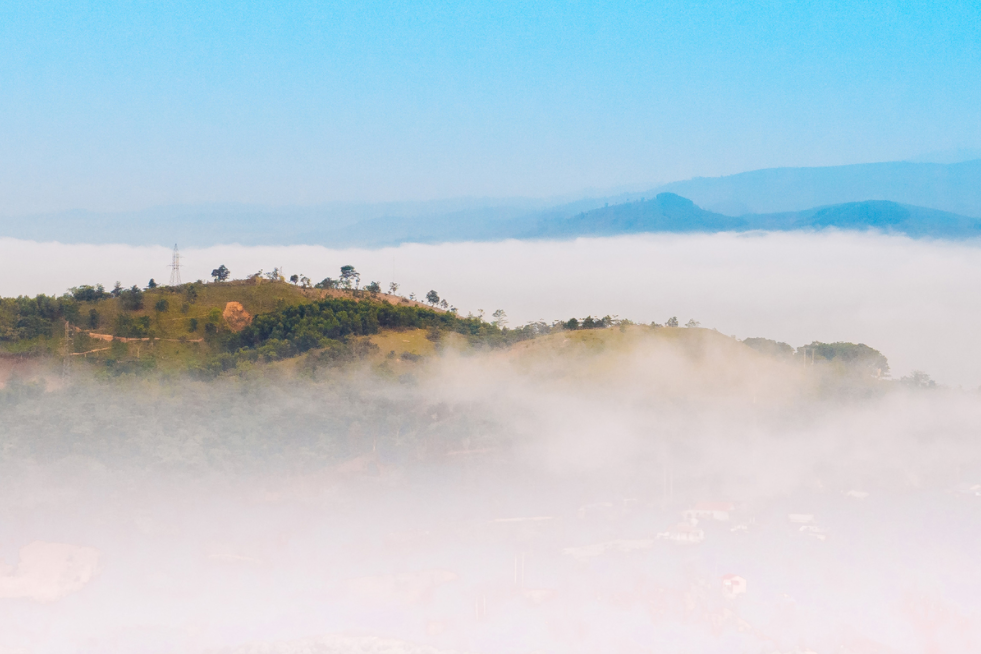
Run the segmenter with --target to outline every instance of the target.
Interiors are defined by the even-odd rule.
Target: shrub
[[[149,335],[151,321],[149,316],[142,316],[136,317],[125,314],[117,315],[115,335],[130,338],[143,338]]]
[[[102,284],[94,286],[88,285],[83,285],[71,288],[70,292],[72,296],[76,301],[85,302],[96,302],[110,297],[110,293],[106,292]]]
[[[119,296],[121,305],[123,309],[134,311],[142,309],[144,301],[143,291],[135,285],[128,289],[120,291]]]

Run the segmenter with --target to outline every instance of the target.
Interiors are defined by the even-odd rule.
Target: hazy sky
[[[817,165],[900,159],[932,150],[981,146],[981,9],[977,2],[757,2],[559,3],[535,2],[132,3],[128,2],[1,3],[0,20],[0,215],[75,208],[101,210],[216,201],[285,204],[475,196],[548,196],[784,165]]]

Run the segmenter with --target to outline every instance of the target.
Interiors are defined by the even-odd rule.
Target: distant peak
[[[694,202],[689,199],[671,192],[661,192],[655,198],[655,202],[662,206],[687,207],[694,206]]]

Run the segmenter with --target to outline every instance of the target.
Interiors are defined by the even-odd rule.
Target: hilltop
[[[281,280],[269,280],[256,277],[246,280],[107,290],[99,286],[79,286],[60,297],[41,296],[0,299],[0,355],[10,361],[65,358],[67,349],[70,362],[122,372],[158,369],[216,373],[236,366],[240,361],[270,361],[290,358],[311,350],[327,352],[340,359],[353,355],[353,340],[367,335],[387,344],[389,353],[419,355],[432,350],[432,344],[418,336],[427,329],[462,332],[472,335],[493,336],[497,328],[476,318],[459,318],[451,311],[399,296],[360,289],[304,287]],[[408,338],[386,342],[384,333],[391,330],[412,331]]]
[[[693,324],[681,328],[673,318],[664,325],[638,325],[626,320],[588,317],[550,323],[534,323],[511,329],[499,321],[489,322],[391,294],[359,289],[305,287],[283,281],[254,278],[247,280],[122,289],[81,286],[58,298],[44,296],[0,299],[0,385],[12,376],[45,377],[50,384],[59,385],[63,367],[104,377],[156,374],[188,374],[201,378],[280,369],[305,374],[357,364],[368,364],[384,376],[400,378],[442,353],[488,353],[540,369],[599,377],[632,364],[635,352],[660,348],[688,361],[692,370],[709,361],[701,383],[710,386],[719,378],[720,366],[731,368],[734,361],[744,370],[755,361],[772,361],[787,372],[818,361],[836,376],[874,385],[889,376],[888,362],[882,354],[864,344],[814,343],[797,348],[763,338],[739,340]],[[915,381],[919,386],[930,382],[925,376]]]

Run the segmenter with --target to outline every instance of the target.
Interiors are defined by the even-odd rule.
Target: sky
[[[168,2],[0,2],[0,216],[67,210],[118,211],[165,205],[228,202],[284,206],[462,197],[571,197],[595,190],[640,189],[673,180],[778,166],[826,165],[903,159],[929,152],[981,146],[981,5],[975,2],[542,2]]]
[[[336,278],[342,265],[355,265],[364,283],[379,281],[384,289],[393,280],[400,284],[399,295],[422,297],[432,289],[465,314],[505,310],[513,328],[527,322],[612,315],[644,323],[678,317],[681,325],[692,319],[732,337],[769,337],[798,347],[815,341],[864,343],[886,354],[895,380],[921,369],[943,384],[973,390],[981,386],[981,347],[976,332],[981,316],[977,303],[963,301],[981,295],[981,264],[976,243],[934,241],[849,232],[665,235],[661,234],[563,241],[514,241],[433,245],[407,244],[396,248],[334,250],[319,246],[251,247],[228,245],[182,251],[182,282],[209,279],[210,271],[224,263],[235,279],[280,266],[286,275],[306,275],[315,282],[328,276]],[[162,247],[39,243],[0,238],[0,297],[45,293],[58,295],[81,283],[144,287],[152,276],[159,284],[168,282],[171,251]]]

